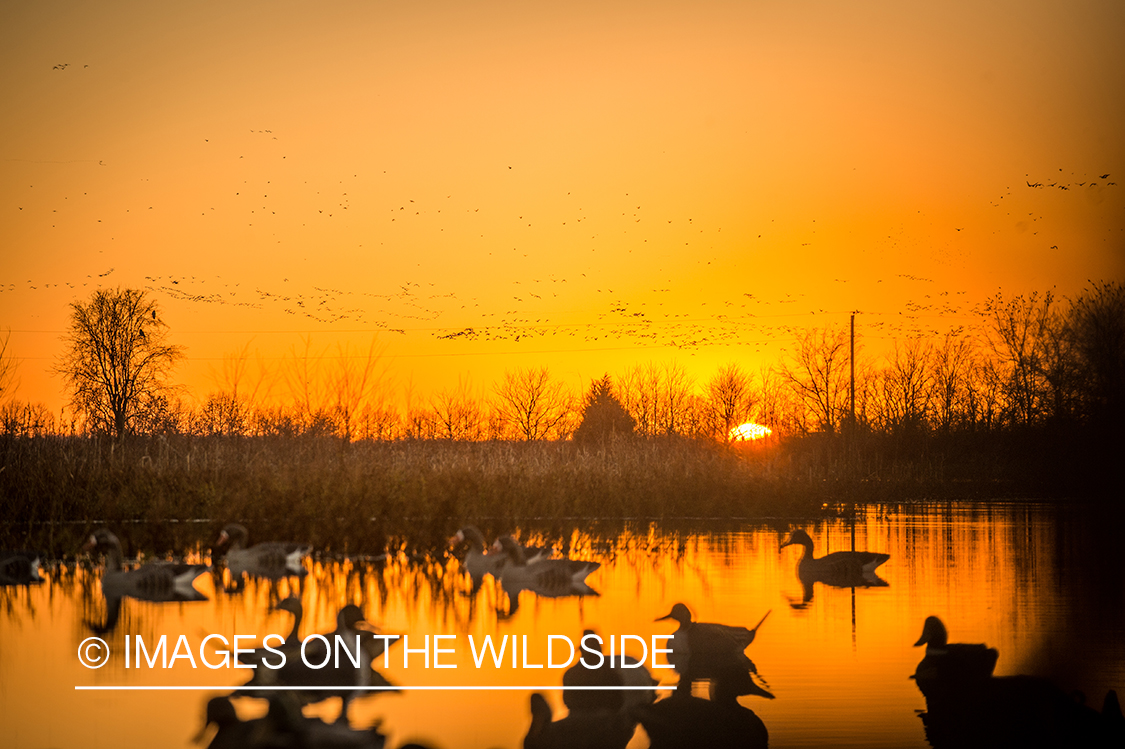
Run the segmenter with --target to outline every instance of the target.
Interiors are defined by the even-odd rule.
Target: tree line
[[[1125,413],[1125,287],[1116,282],[1096,282],[1072,300],[1060,300],[1051,292],[1008,297],[998,293],[986,302],[974,331],[952,331],[941,337],[910,337],[894,340],[886,356],[868,357],[859,336],[855,365],[853,421],[850,345],[846,326],[813,328],[798,332],[791,348],[776,365],[754,370],[735,360],[699,380],[678,363],[644,363],[598,378],[579,393],[542,366],[511,369],[489,388],[474,388],[469,381],[423,396],[407,385],[404,398],[396,398],[382,350],[374,340],[365,350],[343,345],[318,350],[308,338],[272,369],[250,355],[248,347],[224,357],[214,388],[196,403],[170,379],[184,349],[173,344],[154,300],[134,289],[104,289],[72,305],[64,352],[54,368],[66,387],[68,407],[57,417],[44,406],[15,400],[16,368],[5,336],[0,342],[0,430],[9,436],[175,434],[243,436],[331,436],[345,440],[592,440],[609,436],[673,436],[729,443],[733,428],[748,422],[761,423],[780,435],[879,433],[893,435],[950,434],[1078,424],[1116,435]]]

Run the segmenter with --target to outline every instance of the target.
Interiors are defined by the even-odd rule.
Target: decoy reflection
[[[230,699],[226,697],[216,697],[207,702],[204,726],[193,740],[198,744],[203,742],[211,725],[215,725],[217,730],[208,745],[209,749],[281,749],[291,747],[305,749],[382,749],[385,745],[385,737],[378,730],[378,724],[367,730],[354,730],[340,723],[328,724],[317,718],[310,718],[302,715],[300,702],[292,692],[277,692],[270,695],[268,714],[262,718],[243,721],[238,716]]]

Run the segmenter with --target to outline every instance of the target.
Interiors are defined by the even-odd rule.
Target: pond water
[[[309,575],[274,582],[251,580],[235,592],[228,576],[204,575],[194,585],[209,600],[161,604],[125,598],[112,630],[101,634],[113,653],[104,667],[89,671],[75,657],[80,643],[105,626],[109,612],[100,586],[101,568],[48,566],[42,584],[0,586],[0,745],[7,747],[195,746],[208,698],[228,693],[249,678],[246,670],[194,668],[182,657],[170,669],[125,668],[125,636],[153,643],[168,634],[170,647],[183,634],[196,657],[206,635],[286,635],[293,619],[270,606],[288,595],[299,595],[306,611],[301,634],[332,631],[339,607],[355,602],[382,631],[409,635],[413,649],[428,635],[456,635],[442,661],[458,668],[425,668],[420,654],[404,669],[401,644],[391,647],[387,668],[377,661],[378,671],[402,691],[364,696],[350,705],[351,725],[364,728],[379,721],[391,747],[414,741],[433,747],[519,747],[530,723],[529,692],[543,691],[558,718],[565,714],[560,691],[562,669],[475,667],[467,637],[527,636],[529,665],[546,663],[548,635],[579,637],[587,627],[605,635],[671,635],[676,623],[655,620],[683,601],[700,621],[752,626],[771,612],[747,651],[774,700],[749,695],[739,699],[766,723],[772,747],[927,747],[920,713],[927,704],[910,676],[924,653],[913,646],[928,615],[941,617],[953,642],[986,643],[1000,651],[996,675],[1031,674],[1050,677],[1066,691],[1079,690],[1099,709],[1107,690],[1125,688],[1125,578],[1115,546],[1118,523],[1085,505],[963,504],[860,508],[856,517],[757,523],[680,522],[674,531],[643,522],[609,538],[575,530],[568,554],[602,563],[586,580],[599,595],[547,598],[525,590],[515,603],[488,577],[476,594],[455,557],[307,562]],[[817,582],[807,589],[796,575],[800,546],[780,548],[790,527],[808,530],[818,555],[855,547],[891,555],[878,571],[885,587],[836,588]],[[216,686],[224,691],[79,691],[75,686]],[[234,702],[243,719],[264,714],[266,701],[242,697]],[[332,699],[304,708],[307,714],[334,719],[341,701]],[[507,690],[420,690],[413,686],[514,686]],[[676,683],[673,670],[652,670],[665,687]],[[629,746],[647,747],[647,737],[639,730]],[[641,646],[632,640],[626,650],[639,657]],[[218,662],[214,640],[206,651]]]

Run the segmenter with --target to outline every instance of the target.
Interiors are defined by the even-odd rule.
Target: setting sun
[[[740,425],[731,431],[731,437],[732,441],[751,441],[765,438],[772,434],[772,430],[765,426],[751,422]]]

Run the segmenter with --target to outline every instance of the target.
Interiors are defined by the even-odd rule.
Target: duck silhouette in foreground
[[[609,689],[587,690],[563,690],[563,701],[570,712],[595,709],[602,709],[614,712],[626,711],[637,706],[651,703],[655,698],[655,688],[659,683],[651,674],[642,662],[633,657],[621,654],[611,656],[603,652],[603,639],[592,630],[585,630],[581,639],[577,662],[563,673],[562,682],[564,687],[588,686],[607,687],[631,687],[618,691]]]
[[[944,625],[932,615],[925,621],[922,638],[915,645],[927,644],[927,653],[912,676],[926,700],[926,711],[920,715],[930,744],[936,748],[1043,749],[1121,747],[1121,739],[1125,737],[1116,692],[1107,694],[1101,713],[1085,705],[1081,693],[1069,694],[1048,679],[1028,675],[992,676],[998,652],[983,645],[948,644]]]
[[[997,650],[982,644],[950,644],[945,626],[937,616],[929,616],[925,621],[922,634],[914,647],[926,645],[926,653],[912,677],[919,683],[919,688],[925,693],[925,685],[930,683],[982,679],[986,679],[992,676],[999,655]]]
[[[779,549],[794,545],[801,545],[804,550],[796,570],[804,588],[803,604],[807,605],[812,600],[814,583],[818,582],[834,587],[848,588],[863,587],[885,587],[889,584],[876,575],[875,570],[890,558],[888,554],[865,551],[842,551],[830,553],[820,558],[814,557],[813,541],[804,529],[794,529]]]
[[[528,562],[522,547],[509,536],[501,536],[492,547],[505,557],[496,568],[494,573],[511,602],[509,616],[517,611],[519,592],[529,590],[542,597],[556,597],[598,595],[585,581],[586,577],[601,566],[599,562],[567,559],[545,559],[532,563]]]
[[[215,545],[215,558],[224,558],[236,585],[240,585],[245,574],[273,581],[292,576],[303,576],[307,574],[302,562],[311,552],[311,546],[289,542],[267,542],[248,546],[249,532],[245,527],[233,522],[222,529]]]
[[[262,718],[243,721],[239,718],[229,697],[216,697],[207,702],[204,726],[194,739],[194,743],[200,744],[204,741],[209,727],[214,724],[218,729],[208,745],[209,749],[274,749],[285,747],[308,749],[382,749],[385,745],[385,738],[378,730],[378,725],[368,730],[354,730],[340,723],[328,724],[317,718],[309,718],[302,715],[300,702],[291,693],[278,692],[270,696],[268,714]]]
[[[40,573],[40,567],[42,556],[39,552],[24,550],[16,551],[0,551],[0,585],[25,585],[42,582],[43,578]]]
[[[357,696],[382,690],[353,689],[357,687],[392,687],[391,683],[371,667],[373,661],[385,651],[384,639],[376,636],[369,628],[361,609],[353,604],[348,604],[338,612],[336,629],[308,642],[302,659],[300,645],[293,651],[285,652],[285,663],[278,668],[257,668],[253,677],[244,687],[234,692],[231,696],[269,697],[270,692],[255,690],[259,686],[293,686],[295,695],[305,704],[322,701],[331,697],[340,697],[343,705],[337,722],[347,723],[349,702]],[[303,691],[299,687],[339,687],[339,689],[322,689]],[[275,664],[281,658],[266,651],[264,655]]]
[[[275,646],[271,640],[272,651],[263,647],[247,652],[241,650],[237,656],[239,664],[249,664],[262,665],[262,659],[272,656],[270,663],[276,663],[279,659],[274,651],[281,651],[286,654],[286,658],[294,657],[299,658],[301,642],[299,631],[303,616],[303,607],[299,598],[295,596],[290,596],[271,608],[271,611],[287,611],[294,616],[293,624],[290,632],[281,644]]]
[[[699,679],[722,680],[726,689],[738,695],[754,695],[771,699],[775,696],[758,685],[750,675],[758,673],[755,665],[743,652],[755,639],[759,629],[771,612],[766,613],[754,628],[694,621],[690,610],[684,603],[676,603],[670,613],[654,621],[675,620],[679,625],[668,644],[672,652],[668,654],[668,659],[681,678],[678,689],[690,695],[692,682]]]
[[[701,699],[679,689],[670,696],[652,704],[634,708],[632,712],[649,736],[651,749],[694,749],[698,747],[736,747],[750,749],[767,749],[769,734],[763,721],[751,710],[738,703],[739,686],[720,678],[712,681],[710,691],[711,699]]]
[[[598,708],[571,710],[568,716],[558,721],[552,721],[552,711],[545,698],[540,693],[533,693],[530,698],[531,724],[523,742],[524,749],[625,749],[635,732],[635,720],[618,711]]]

